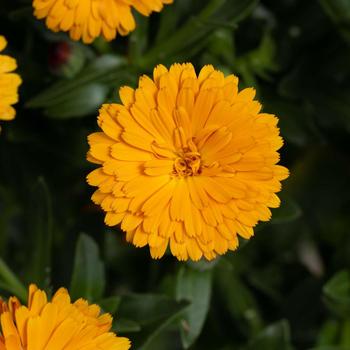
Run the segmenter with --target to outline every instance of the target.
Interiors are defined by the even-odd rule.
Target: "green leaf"
[[[65,79],[58,82],[27,102],[27,107],[31,108],[46,107],[54,105],[59,97],[65,96],[73,92],[81,86],[92,83],[101,83],[113,72],[119,67],[124,66],[124,60],[118,56],[110,55],[105,55],[96,59],[80,72],[78,76],[73,79]]]
[[[211,35],[209,43],[208,48],[213,56],[221,58],[223,62],[231,67],[235,59],[235,52],[234,39],[233,35],[232,30],[225,28],[218,29]]]
[[[97,114],[99,106],[104,103],[105,100],[109,91],[108,87],[104,85],[95,83],[81,86],[69,94],[58,97],[55,101],[55,104],[45,109],[45,114],[50,117],[55,118],[63,119],[68,118],[79,117],[83,117],[92,113]]]
[[[266,80],[271,80],[270,73],[278,70],[278,67],[276,63],[276,45],[269,30],[266,30],[260,42],[259,46],[255,49],[250,51],[246,54],[238,58],[236,61],[232,62],[234,70],[241,74],[246,85],[257,85],[255,78],[255,76],[261,77]]]
[[[339,322],[338,322],[334,320],[327,320],[322,326],[318,334],[317,340],[317,344],[320,348],[323,347],[331,345],[336,343],[336,340],[339,333]]]
[[[176,321],[178,318],[188,306],[188,302],[178,302],[173,299],[163,295],[147,294],[131,294],[122,297],[122,300],[118,312],[116,325],[116,329],[118,329],[118,320],[124,319],[127,320],[131,320],[142,328],[133,339],[133,345],[135,349],[144,350],[148,350],[152,349],[152,343],[161,333],[167,329],[169,325]]]
[[[291,222],[299,218],[302,214],[301,208],[299,206],[293,199],[289,198],[282,197],[281,200],[281,204],[279,208],[273,209],[272,216],[272,218],[270,222],[272,224],[279,224]]]
[[[155,42],[158,43],[163,41],[167,39],[173,32],[177,30],[177,23],[181,15],[183,15],[183,7],[187,8],[192,5],[186,0],[177,0],[171,6],[167,6],[161,11],[160,16],[159,25]]]
[[[218,295],[217,295],[222,301],[239,331],[247,337],[251,337],[260,331],[262,322],[256,301],[251,291],[239,277],[234,270],[224,268],[217,269],[215,275],[214,275],[217,287]]]
[[[345,317],[349,317],[350,311],[350,271],[344,270],[339,272],[327,282],[323,288],[323,291],[327,305],[336,313]]]
[[[137,22],[136,29],[130,34],[129,39],[129,45],[128,49],[131,61],[137,60],[141,56],[143,55],[148,43],[148,35],[149,19],[137,13],[134,15]]]
[[[200,334],[208,313],[211,295],[212,281],[212,270],[199,271],[185,266],[180,269],[177,278],[176,295],[177,301],[186,300],[192,303],[190,305],[183,314],[180,321],[180,327],[182,343],[185,349],[189,348],[195,341]]]
[[[104,292],[105,284],[105,278],[104,265],[99,255],[99,249],[94,240],[85,234],[80,234],[76,248],[74,268],[72,276],[70,291],[71,293],[72,299],[84,298],[90,301],[95,301],[100,299]]]
[[[141,327],[138,323],[134,321],[121,318],[117,318],[116,322],[114,322],[113,329],[114,330],[118,333],[116,334],[123,333],[132,333],[141,331]]]
[[[270,92],[266,89],[260,89],[262,97],[261,100],[264,101],[264,111],[277,115],[279,119],[279,126],[281,130],[281,134],[287,142],[301,147],[306,145],[311,134],[310,125],[311,122],[308,114],[307,114],[305,106],[296,104],[278,96],[272,91]]]
[[[329,16],[337,25],[346,39],[350,42],[350,2],[347,0],[319,0],[321,4],[325,11]]]
[[[5,256],[6,252],[7,252],[9,236],[8,232],[10,225],[11,220],[20,212],[20,208],[12,191],[8,186],[0,186],[0,213],[1,211],[0,220],[0,256]]]
[[[105,100],[110,88],[120,83],[131,80],[129,70],[125,70],[125,58],[114,55],[103,55],[95,60],[85,68],[73,79],[65,79],[58,82],[27,102],[26,106],[30,108],[45,108],[46,114],[55,118],[64,118],[81,117],[89,114],[93,112],[96,113],[98,108]]]
[[[288,322],[284,320],[279,322],[271,325],[266,328],[255,337],[249,344],[245,349],[248,350],[257,350],[255,349],[264,350],[293,350],[290,340],[290,328]]]
[[[119,296],[111,296],[113,297],[106,298],[99,301],[97,303],[101,308],[104,312],[107,312],[111,314],[115,314],[119,306],[121,301],[121,297]]]
[[[152,294],[129,294],[122,297],[118,312],[118,316],[122,318],[133,320],[143,326],[150,324],[168,317],[176,312],[186,304],[187,307],[188,303],[180,303],[175,300],[174,299],[164,295]]]
[[[311,350],[347,350],[347,348],[345,348],[338,346],[333,346],[329,345],[331,346],[322,346],[314,348],[308,349]]]
[[[350,347],[350,316],[348,319],[343,322],[343,324],[341,334],[341,342],[340,340],[341,346],[345,349],[349,349]]]
[[[188,261],[187,264],[191,269],[199,271],[203,271],[210,270],[214,269],[217,264],[221,261],[221,257],[217,257],[216,259],[209,261],[205,260],[193,261]]]
[[[1,258],[0,259],[0,288],[9,292],[18,297],[21,301],[25,301],[27,298],[27,291],[23,284],[20,281]]]
[[[207,40],[208,34],[214,29],[222,25],[223,22],[228,21],[231,23],[235,23],[241,20],[250,13],[255,6],[257,2],[256,0],[210,0],[200,12],[193,16],[172,35],[168,36],[157,44],[138,61],[138,66],[145,67],[151,66],[169,57],[177,54],[181,51],[187,50],[198,44],[202,40]],[[213,19],[215,19],[214,23],[209,22]]]
[[[31,193],[32,193],[32,203],[28,214],[29,218],[28,222],[31,240],[34,244],[32,248],[33,253],[31,262],[28,267],[29,270],[27,274],[31,283],[35,283],[43,288],[45,288],[49,286],[51,282],[51,263],[53,231],[52,202],[50,192],[44,178],[40,176]]]

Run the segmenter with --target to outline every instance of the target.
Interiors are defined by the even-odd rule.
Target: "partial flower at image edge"
[[[115,39],[118,33],[123,36],[127,35],[136,28],[136,24],[135,19],[132,13],[133,9],[145,16],[149,16],[153,12],[160,12],[165,4],[171,4],[174,0],[140,0],[127,2],[122,0],[116,0],[112,1],[104,0],[97,1],[85,0],[79,0],[72,2],[63,2],[56,0],[33,0],[34,16],[39,19],[45,19],[46,25],[49,29],[55,32],[63,31],[68,32],[72,40],[81,40],[87,44],[92,43],[96,38],[101,36],[108,41]]]
[[[16,112],[13,105],[17,103],[19,99],[18,93],[18,89],[22,82],[21,78],[18,74],[13,72],[17,69],[17,63],[15,59],[7,55],[0,54],[0,120],[9,121],[15,119]],[[6,48],[7,44],[6,38],[0,35],[0,53]]]
[[[74,350],[81,348],[112,350],[126,350],[130,348],[130,342],[127,338],[119,337],[111,331],[112,323],[112,317],[108,314],[102,314],[99,306],[95,304],[89,304],[85,299],[79,299],[72,304],[68,291],[64,288],[60,288],[49,301],[46,293],[33,284],[29,288],[28,305],[22,305],[16,296],[10,297],[8,302],[0,301],[0,331],[0,350],[35,350],[39,349],[46,350]]]

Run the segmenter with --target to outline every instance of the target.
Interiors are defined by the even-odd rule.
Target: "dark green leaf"
[[[94,83],[101,83],[113,72],[124,64],[124,60],[118,56],[106,55],[98,58],[86,67],[78,76],[73,79],[67,79],[60,81],[27,102],[27,106],[31,108],[46,107],[54,105],[57,99],[64,97],[73,92],[78,88],[87,84]]]
[[[235,23],[243,19],[253,9],[257,2],[254,0],[211,0],[201,11],[191,18],[178,30],[171,36],[160,42],[142,57],[141,56],[138,64],[143,67],[154,64],[165,59],[164,55],[170,56],[175,55],[181,51],[191,48],[196,43],[204,39],[206,40],[208,33],[221,25],[222,21],[228,21],[231,23]],[[210,24],[210,20],[215,16],[217,20],[214,24]]]
[[[2,289],[12,293],[17,296],[20,300],[25,301],[26,301],[27,297],[27,293],[26,289],[16,276],[10,269],[2,259],[0,257],[0,289]]]
[[[338,322],[334,320],[328,320],[321,328],[318,335],[317,344],[320,348],[332,345],[332,344],[336,344],[336,342],[339,332],[339,322]]]
[[[15,199],[11,189],[4,186],[0,186],[0,213],[1,211],[0,220],[0,256],[5,256],[6,251],[8,246],[7,244],[9,237],[8,231],[11,226],[10,224],[13,219],[19,211],[19,206]]]
[[[108,87],[104,85],[100,84],[88,84],[80,87],[75,90],[68,95],[61,96],[55,100],[55,104],[45,109],[45,114],[50,117],[54,118],[65,119],[65,118],[82,117],[91,114],[97,114],[99,106],[101,106],[105,100],[109,91]]]
[[[234,39],[233,34],[231,29],[222,28],[217,30],[211,35],[209,43],[209,49],[212,54],[217,57],[221,58],[223,62],[231,67],[235,59],[235,54]]]
[[[325,11],[329,16],[338,26],[341,31],[347,40],[350,41],[350,2],[347,0],[319,0]]]
[[[256,86],[257,84],[255,77],[256,76],[260,77],[266,80],[270,80],[270,73],[277,71],[278,67],[276,63],[276,45],[273,39],[269,30],[267,30],[262,37],[260,44],[257,48],[240,57],[235,61],[232,62],[232,65],[235,71],[237,71],[243,78],[245,85],[249,86],[251,85]]]
[[[273,209],[272,218],[270,222],[273,224],[278,224],[290,222],[295,220],[301,216],[302,212],[300,208],[296,202],[290,198],[287,198],[283,197],[282,199],[281,197],[281,204],[279,208],[275,209]]]
[[[131,320],[140,326],[141,330],[133,340],[133,346],[138,349],[147,350],[152,349],[152,343],[159,334],[166,330],[169,325],[176,321],[181,314],[188,306],[188,302],[178,302],[173,299],[163,295],[141,294],[131,294],[123,297],[118,311],[118,319],[124,319]],[[115,326],[118,330],[118,321]]]
[[[121,318],[117,318],[116,322],[114,322],[113,329],[118,333],[116,334],[123,333],[132,333],[141,331],[141,327],[138,323],[134,321]]]
[[[106,298],[99,301],[97,303],[101,308],[104,312],[107,312],[111,314],[115,314],[118,308],[121,301],[121,297],[119,296],[111,296],[113,297]]]
[[[134,14],[137,21],[137,26],[135,30],[131,34],[129,38],[129,56],[132,61],[136,60],[143,55],[147,47],[148,41],[148,29],[149,23],[148,19],[143,16],[139,14]]]
[[[121,68],[126,64],[124,58],[117,56],[109,55],[105,55],[98,58],[81,71],[74,79],[68,79],[62,80],[55,84],[27,102],[27,106],[31,108],[45,108],[47,115],[58,118],[64,118],[79,117],[87,115],[93,112],[96,113],[99,107],[105,100],[110,87],[114,85],[117,81],[124,81],[127,77],[129,73]]]
[[[85,234],[81,234],[78,240],[76,248],[74,267],[72,277],[70,290],[72,299],[84,298],[90,301],[95,301],[101,298],[103,294],[105,286],[105,275],[103,262],[101,260],[99,254],[99,249],[94,240]]]
[[[284,320],[279,322],[271,325],[266,328],[255,337],[246,348],[248,350],[293,350],[290,340],[290,330],[288,322]]]
[[[323,289],[327,304],[332,310],[338,314],[349,317],[350,311],[350,271],[344,270],[339,272],[326,283]]]
[[[348,317],[348,319],[344,321],[342,326],[340,343],[343,348],[345,349],[349,349],[350,347],[350,320]]]
[[[339,346],[333,346],[329,345],[331,346],[322,346],[310,349],[307,350],[348,350],[344,348]]]
[[[237,275],[233,269],[220,268],[216,270],[215,277],[218,290],[218,295],[221,299],[235,324],[240,331],[242,333],[248,337],[250,337],[260,331],[261,327],[261,319],[257,304],[253,294],[250,290]]]
[[[186,349],[192,345],[200,334],[207,316],[211,295],[212,270],[207,270],[203,271],[197,270],[187,267],[182,267],[179,271],[177,279],[176,294],[177,301],[188,300],[191,304],[181,317],[180,324],[180,328],[183,347]]]
[[[51,282],[51,263],[53,232],[53,226],[52,205],[51,196],[48,187],[44,178],[40,177],[33,189],[32,194],[32,205],[29,209],[28,216],[28,221],[29,231],[34,245],[32,248],[32,260],[28,267],[29,269],[27,276],[30,283],[35,283],[44,288],[48,287]]]

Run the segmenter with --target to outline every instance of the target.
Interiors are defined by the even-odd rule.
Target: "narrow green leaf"
[[[0,220],[0,256],[5,256],[8,247],[7,243],[9,239],[9,235],[8,232],[10,225],[11,220],[17,215],[20,210],[19,206],[13,193],[9,187],[5,186],[0,186],[0,213],[1,211]]]
[[[182,343],[185,349],[189,348],[195,341],[200,334],[208,313],[211,295],[212,281],[212,270],[199,271],[188,267],[182,267],[179,271],[177,278],[176,297],[178,301],[184,300],[188,300],[191,304],[182,315],[180,322],[180,327]]]
[[[32,261],[29,265],[29,270],[27,274],[30,278],[30,282],[35,283],[42,287],[45,287],[49,286],[51,278],[51,255],[52,247],[53,231],[52,205],[50,193],[44,177],[39,177],[39,178],[32,192],[32,205],[29,211],[29,228],[34,245],[32,248],[33,253],[32,257]]]
[[[85,234],[81,234],[78,240],[76,250],[74,268],[72,276],[70,291],[71,293],[72,299],[84,298],[90,301],[96,301],[102,297],[105,287],[105,277],[104,266],[99,254],[99,249],[94,240]]]
[[[20,281],[1,258],[0,259],[0,288],[9,292],[18,297],[20,300],[25,301],[27,298],[27,291],[23,284]]]

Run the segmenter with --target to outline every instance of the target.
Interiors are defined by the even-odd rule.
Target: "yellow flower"
[[[169,243],[172,254],[180,260],[198,260],[203,256],[209,260],[230,250],[235,250],[238,245],[237,235],[249,239],[253,234],[253,227],[260,221],[268,221],[271,216],[270,208],[279,207],[280,201],[275,193],[281,190],[280,181],[288,177],[288,170],[278,164],[280,157],[278,151],[283,143],[277,125],[278,119],[270,114],[260,113],[261,104],[254,100],[255,90],[250,87],[238,92],[238,78],[233,75],[226,76],[211,66],[205,66],[197,77],[192,64],[175,64],[168,70],[162,65],[155,67],[153,80],[146,76],[140,78],[138,88],[122,87],[119,92],[122,104],[107,104],[101,108],[98,123],[102,130],[89,136],[90,149],[88,155],[89,160],[102,166],[88,174],[88,184],[98,187],[91,199],[106,211],[105,222],[111,226],[121,223],[122,230],[126,232],[126,239],[138,247],[149,245],[152,258],[162,258]]]
[[[4,55],[0,55],[0,120],[10,120],[14,119],[16,114],[15,109],[11,106],[18,102],[18,88],[21,83],[21,79],[19,75],[12,72],[17,68],[17,64],[15,59],[11,57]],[[0,36],[0,53],[4,50],[7,44],[6,39],[2,36]]]
[[[108,314],[100,314],[100,309],[96,304],[90,305],[84,299],[79,299],[75,303],[71,303],[70,297],[66,289],[62,288],[57,291],[50,302],[47,299],[46,293],[31,284],[29,291],[28,306],[22,306],[16,297],[11,297],[7,303],[0,302],[0,318],[1,322],[0,343],[0,350],[99,350],[128,350],[131,344],[127,338],[118,337],[110,331],[112,323],[112,317]]]
[[[174,0],[33,0],[34,14],[38,19],[46,18],[46,24],[48,28],[56,32],[60,31],[69,32],[70,36],[73,40],[79,40],[82,38],[83,42],[90,43],[96,38],[101,35],[107,40],[111,40],[115,38],[117,34],[126,35],[135,29],[135,21],[132,12],[132,8],[134,8],[143,15],[148,16],[154,11],[158,12],[162,10],[164,4],[170,4]]]

